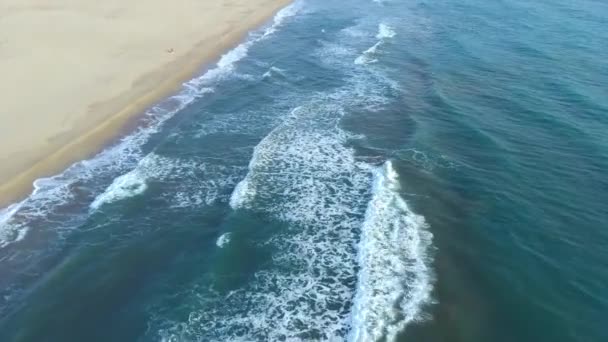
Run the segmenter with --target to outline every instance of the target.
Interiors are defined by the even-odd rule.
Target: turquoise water
[[[181,91],[148,110],[135,130],[92,159],[77,163],[60,175],[36,181],[36,191],[26,200],[0,211],[0,341],[608,341],[608,230],[608,4],[598,1],[377,1],[304,0],[291,5],[222,58],[216,65],[185,84]]]

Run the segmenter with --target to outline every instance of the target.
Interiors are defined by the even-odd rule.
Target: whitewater
[[[256,273],[254,280],[243,289],[231,291],[223,298],[217,293],[205,291],[196,295],[205,299],[197,310],[191,312],[187,322],[177,324],[160,332],[165,341],[185,339],[219,340],[305,340],[394,341],[410,322],[424,319],[423,308],[433,302],[431,295],[433,282],[430,248],[432,237],[424,218],[412,212],[400,194],[398,175],[390,160],[381,165],[371,164],[358,159],[354,150],[346,145],[351,141],[365,138],[343,130],[340,123],[346,112],[360,106],[372,111],[391,101],[385,94],[386,89],[396,91],[394,82],[376,70],[361,70],[356,67],[362,63],[345,64],[345,50],[328,44],[315,53],[329,65],[338,65],[350,73],[347,84],[331,93],[318,94],[284,114],[276,127],[255,146],[246,176],[236,185],[228,201],[233,210],[264,214],[289,224],[289,229],[282,231],[263,243],[274,250],[271,267]],[[388,24],[379,23],[374,49],[379,49],[383,41],[396,35]],[[224,249],[228,235],[218,237],[217,245]],[[251,310],[241,311],[238,303],[247,303]],[[352,36],[352,27],[340,33],[346,37]]]

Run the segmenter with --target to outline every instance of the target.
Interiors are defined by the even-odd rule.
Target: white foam
[[[302,0],[296,0],[291,4],[278,11],[273,20],[273,24],[264,31],[264,36],[267,36],[275,32],[276,32],[277,28],[281,26],[285,21],[287,19],[294,16],[302,10],[304,1]]]
[[[218,239],[217,238],[216,245],[217,247],[222,248],[226,246],[230,241],[231,237],[231,233],[230,232],[222,234]]]
[[[30,220],[38,220],[45,216],[52,208],[66,203],[72,196],[69,190],[71,182],[58,182],[53,178],[41,178],[34,182],[34,190],[30,196],[21,202],[13,204],[1,210],[0,211],[0,249],[11,244],[22,240],[30,229],[29,224]]]
[[[253,32],[247,40],[232,50],[222,56],[218,62],[217,67],[208,71],[202,76],[201,80],[204,83],[211,81],[215,81],[224,77],[229,74],[234,72],[235,64],[247,56],[251,47],[258,42],[265,39],[274,33],[283,24],[286,19],[295,15],[301,9],[302,3],[301,1],[296,1],[278,12],[273,19],[273,23],[267,27],[261,32]]]
[[[375,44],[366,50],[359,56],[355,59],[355,64],[361,65],[366,64],[374,63],[378,62],[378,59],[372,57],[373,55],[377,53],[379,47],[381,46],[382,42],[380,41]]]
[[[248,180],[249,179],[245,178],[238,183],[231,195],[229,203],[233,209],[237,209],[243,207],[247,203],[251,201],[255,195],[255,189],[249,189],[248,184]]]
[[[170,203],[170,208],[194,208],[211,205],[218,201],[225,202],[229,202],[229,190],[232,189],[239,180],[238,175],[244,171],[244,167],[235,167],[212,163],[182,159],[171,158],[169,161],[170,165],[170,172],[157,178],[163,185],[163,191],[161,196]]]
[[[107,187],[105,191],[96,197],[89,207],[93,210],[97,210],[103,205],[139,195],[144,193],[147,189],[147,180],[152,176],[170,172],[172,164],[167,162],[167,160],[153,153],[151,153],[139,161],[134,169],[114,179],[112,183]]]
[[[12,205],[6,208],[0,210],[0,249],[11,243],[16,242],[23,238],[23,237],[27,231],[26,227],[22,227],[18,225],[10,224],[10,221],[13,216],[20,208],[23,202],[21,202]],[[25,233],[21,233],[22,230]]]
[[[395,341],[398,333],[402,332],[407,324],[416,319],[420,319],[423,306],[431,301],[432,280],[428,252],[432,237],[423,217],[413,213],[399,194],[400,187],[397,173],[389,160],[381,170],[375,170],[373,196],[368,206],[360,240],[358,257],[360,269],[358,276],[357,290],[352,313],[352,329],[349,337],[349,341]]]
[[[378,33],[375,38],[382,39],[389,38],[393,38],[396,34],[393,28],[387,24],[383,23],[380,23],[378,27]]]
[[[374,57],[379,52],[379,48],[384,44],[387,39],[393,38],[396,34],[393,28],[387,24],[381,22],[378,26],[378,33],[376,34],[377,42],[369,48],[365,50],[362,54],[355,59],[354,63],[358,65],[362,65],[374,63],[378,62],[378,59]]]
[[[127,173],[116,178],[110,186],[91,203],[90,209],[95,210],[99,209],[103,204],[110,203],[140,195],[148,189],[148,182],[153,181],[166,185],[167,189],[158,195],[167,200],[172,208],[194,207],[211,204],[217,200],[223,199],[221,193],[225,189],[229,188],[237,182],[238,167],[232,167],[206,163],[192,159],[161,156],[154,153],[150,153],[140,161],[136,167]],[[201,178],[201,173],[206,176]]]
[[[256,194],[256,189],[248,184],[252,175],[252,170],[257,167],[261,163],[268,162],[265,150],[264,149],[269,140],[273,139],[273,133],[282,126],[277,127],[259,143],[254,149],[253,154],[248,166],[249,171],[245,178],[240,181],[236,186],[231,195],[229,204],[234,209],[245,207],[253,200]],[[297,117],[297,113],[302,107],[295,107],[290,113],[283,124],[292,120]]]
[[[159,332],[166,338],[179,336],[187,338],[243,341],[256,340],[343,340],[347,334],[352,341],[394,340],[396,336],[408,323],[421,317],[423,305],[431,300],[432,279],[427,252],[432,238],[422,217],[413,213],[399,194],[398,174],[388,161],[381,170],[355,161],[352,151],[344,147],[347,136],[330,122],[340,116],[338,108],[310,105],[299,110],[274,130],[257,146],[246,178],[249,189],[256,188],[256,195],[240,201],[240,205],[255,211],[261,211],[291,223],[296,229],[274,237],[269,243],[275,251],[272,270],[258,271],[251,285],[224,296],[220,294],[206,295],[199,309],[192,311],[186,324],[177,323],[173,328]],[[352,245],[357,239],[356,227],[363,227],[357,254]],[[358,277],[356,289],[347,285],[348,278]],[[311,124],[329,116],[334,116],[320,127]],[[238,304],[248,302],[248,310],[243,312]],[[354,296],[353,310],[344,307]],[[358,275],[354,273],[357,262],[361,269]],[[373,172],[373,190],[368,192],[372,179]],[[216,244],[224,245],[220,236]]]
[[[283,77],[286,77],[285,71],[283,69],[273,66],[272,66],[263,74],[263,78],[269,78],[273,76],[273,74],[279,75]]]
[[[20,202],[11,205],[5,208],[0,210],[0,227],[7,223],[19,209],[20,209],[24,202]]]
[[[146,179],[136,170],[116,178],[111,185],[90,204],[91,209],[98,209],[101,205],[142,194],[147,188]]]

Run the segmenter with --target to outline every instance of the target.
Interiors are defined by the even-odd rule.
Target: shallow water
[[[313,341],[605,341],[608,333],[602,324],[608,311],[608,206],[608,93],[607,5],[598,1],[483,2],[479,1],[354,1],[350,2],[306,0],[291,5],[219,61],[217,66],[186,83],[180,92],[147,111],[138,129],[92,159],[77,163],[60,175],[37,181],[33,196],[0,212],[0,341]]]

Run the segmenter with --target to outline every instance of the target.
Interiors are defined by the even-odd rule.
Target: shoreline
[[[236,46],[254,29],[261,26],[281,9],[289,4],[292,0],[269,0],[263,2],[263,11],[256,10],[241,18],[238,24],[232,25],[219,35],[212,35],[200,40],[185,53],[155,69],[141,75],[133,82],[131,88],[112,98],[89,104],[84,122],[74,126],[67,132],[61,134],[62,143],[50,144],[41,148],[40,157],[26,164],[0,183],[0,208],[4,208],[22,200],[32,193],[35,180],[60,173],[74,163],[92,157],[124,134],[126,128],[149,108],[178,90],[181,85],[215,62],[227,51]]]

